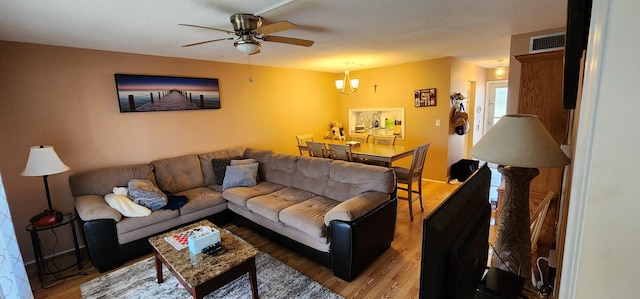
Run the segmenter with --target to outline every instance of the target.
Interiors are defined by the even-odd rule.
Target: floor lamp
[[[505,181],[505,194],[498,222],[499,223],[495,247],[498,260],[494,259],[493,265],[499,268],[516,274],[524,278],[527,285],[531,284],[532,261],[530,221],[529,214],[529,191],[530,183],[539,173],[538,168],[560,167],[570,163],[569,159],[540,121],[535,115],[515,114],[502,117],[479,141],[469,152],[472,157],[485,161],[499,164],[498,170],[502,174]]]
[[[40,145],[40,146],[31,146],[26,168],[21,173],[22,176],[42,176],[43,178],[46,194],[48,206],[48,210],[46,210],[41,214],[51,215],[56,212],[52,207],[51,199],[47,179],[48,175],[60,173],[69,170],[70,168],[62,162],[52,146],[46,146]]]

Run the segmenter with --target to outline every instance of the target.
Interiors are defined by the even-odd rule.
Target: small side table
[[[77,265],[79,271],[82,269],[81,261],[82,259],[78,242],[75,224],[77,219],[77,215],[73,213],[68,213],[63,215],[63,218],[61,222],[45,226],[35,226],[32,224],[26,225],[26,230],[30,232],[36,263],[39,281],[42,282],[44,275],[49,275],[58,273]],[[76,261],[77,262],[55,272],[45,272],[44,254],[43,256],[42,246],[38,232],[48,230],[52,230],[65,225],[70,225],[73,236],[73,240],[75,248]]]

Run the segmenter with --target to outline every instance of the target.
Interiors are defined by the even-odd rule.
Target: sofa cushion
[[[118,234],[121,234],[141,229],[145,227],[149,226],[169,220],[176,218],[180,215],[178,210],[158,210],[152,212],[149,216],[143,217],[134,217],[136,218],[123,217],[121,221],[116,224]]]
[[[291,186],[317,194],[322,194],[326,188],[329,176],[330,166],[333,160],[327,159],[302,156],[297,158],[296,167],[296,171]]]
[[[247,200],[254,197],[271,193],[280,189],[284,188],[285,186],[273,183],[267,182],[259,182],[256,186],[246,187],[240,187],[232,188],[228,189],[223,192],[223,197],[227,200],[245,208],[246,210],[246,204]]]
[[[279,220],[279,213],[284,209],[291,206],[314,197],[318,195],[313,193],[299,189],[290,187],[286,187],[269,194],[260,196],[249,199],[246,203],[247,208],[251,211],[273,221],[278,222]]]
[[[258,181],[265,181],[266,171],[267,173],[267,168],[271,155],[273,154],[271,150],[259,150],[255,149],[247,148],[244,153],[244,158],[252,158],[256,160],[260,163],[258,173]]]
[[[72,194],[75,197],[82,195],[89,195],[91,194],[103,196],[112,192],[112,188],[116,186],[126,187],[130,179],[146,179],[155,183],[155,178],[152,165],[146,164],[138,164],[136,165],[131,165],[110,167],[91,170],[74,174],[69,177],[69,182]]]
[[[297,157],[292,155],[278,154],[273,154],[270,158],[268,164],[267,171],[265,176],[265,180],[274,183],[287,186],[291,186],[296,170],[296,163]]]
[[[205,187],[196,188],[184,191],[175,195],[183,195],[188,197],[189,201],[185,205],[180,208],[180,214],[182,215],[194,212],[210,207],[226,203],[221,193],[210,189]]]
[[[223,191],[233,187],[244,187],[255,186],[257,182],[258,163],[243,165],[227,166],[223,183]]]
[[[327,228],[324,221],[326,213],[340,203],[340,202],[321,196],[317,196],[284,209],[280,212],[279,217],[280,221],[286,225],[297,229],[313,237],[326,237]]]
[[[395,188],[395,175],[392,169],[384,167],[368,165],[357,163],[334,160],[331,164],[329,180],[326,189],[322,195],[339,201],[343,201],[361,194],[372,191],[386,193],[392,193]]]
[[[193,154],[158,160],[151,162],[154,168],[157,183],[161,190],[176,193],[187,190],[205,186],[204,180],[198,157]]]
[[[207,186],[215,184],[215,176],[213,172],[212,161],[213,159],[222,158],[226,158],[242,156],[244,155],[245,149],[242,147],[237,147],[199,154],[198,156],[205,183]]]

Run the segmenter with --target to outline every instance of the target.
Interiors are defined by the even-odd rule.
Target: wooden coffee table
[[[174,274],[177,279],[194,298],[201,298],[248,272],[253,298],[258,298],[255,256],[260,252],[245,241],[226,230],[217,227],[206,219],[197,223],[180,228],[167,233],[149,238],[149,242],[153,246],[158,284],[163,282],[162,266],[163,264]],[[213,227],[220,231],[221,241],[224,251],[216,255],[196,254],[191,254],[188,248],[177,250],[170,244],[164,240],[164,238],[201,225]]]

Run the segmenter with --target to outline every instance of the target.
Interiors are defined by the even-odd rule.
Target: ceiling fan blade
[[[189,47],[204,44],[219,41],[228,40],[232,40],[235,38],[220,38],[222,39],[217,39],[205,41],[194,43],[190,44],[182,45],[182,47]]]
[[[214,30],[227,33],[230,34],[237,34],[233,31],[232,31],[221,29],[209,27],[197,25],[187,24],[179,24],[177,25],[192,27],[205,29]]]
[[[266,36],[262,38],[265,41],[283,43],[301,46],[309,47],[313,45],[315,41],[295,38],[286,37],[278,36]]]
[[[277,22],[262,26],[256,29],[255,32],[260,35],[264,35],[273,33],[281,31],[293,29],[297,28],[297,26],[287,21],[279,21]]]

